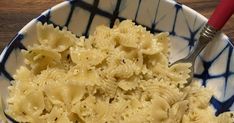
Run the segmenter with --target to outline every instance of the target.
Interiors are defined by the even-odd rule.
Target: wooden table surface
[[[0,50],[1,52],[3,48],[12,38],[21,28],[31,20],[36,17],[42,12],[50,7],[51,7],[65,0],[0,0]],[[218,4],[219,0],[176,0],[179,2],[190,7],[207,17],[209,17],[217,4]],[[226,25],[223,30],[234,42],[234,16],[232,16],[231,20]]]

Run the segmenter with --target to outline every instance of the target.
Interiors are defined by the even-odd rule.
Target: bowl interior
[[[26,25],[4,49],[0,57],[0,91],[5,99],[7,95],[7,86],[11,85],[11,81],[16,70],[19,66],[23,65],[23,58],[20,52],[21,49],[25,49],[28,45],[33,44],[36,40],[36,32],[35,25],[37,21],[51,23],[61,28],[66,27],[71,31],[78,36],[84,35],[87,36],[92,33],[97,25],[106,25],[112,27],[117,19],[119,20],[130,19],[146,28],[153,33],[157,33],[165,31],[170,33],[171,43],[170,62],[173,62],[188,55],[188,54],[196,43],[199,33],[206,22],[206,18],[193,10],[183,5],[171,0],[148,0],[143,2],[140,0],[107,0],[109,1],[88,0],[84,1],[80,0],[73,0],[69,1],[66,1],[46,11]],[[202,85],[213,90],[214,94],[210,102],[215,111],[216,115],[225,111],[234,110],[234,90],[233,92],[234,84],[232,82],[234,78],[234,61],[233,46],[226,35],[220,33],[215,38],[196,59],[194,78],[201,82]]]

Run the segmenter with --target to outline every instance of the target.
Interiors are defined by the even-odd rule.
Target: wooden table
[[[3,48],[19,30],[32,19],[36,17],[42,12],[52,6],[65,0],[0,0],[0,50],[1,52]],[[211,14],[214,8],[220,0],[177,0],[177,1],[190,7],[194,9],[203,15],[207,17],[209,17]],[[234,42],[234,17],[233,15],[231,19],[228,23],[224,28],[223,30]]]

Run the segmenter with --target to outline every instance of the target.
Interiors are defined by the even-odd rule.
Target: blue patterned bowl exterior
[[[193,10],[173,0],[93,0],[70,0],[55,6],[41,14],[40,16],[34,19],[23,28],[5,48],[0,56],[0,88],[3,98],[6,99],[8,93],[6,88],[11,85],[11,80],[13,80],[13,75],[19,66],[23,65],[23,58],[19,51],[22,49],[26,49],[26,46],[34,43],[36,39],[36,30],[35,25],[38,21],[50,23],[60,27],[61,28],[65,26],[71,31],[78,36],[84,35],[87,36],[94,31],[95,27],[100,24],[112,27],[116,19],[122,20],[126,19],[130,19],[144,26],[153,33],[158,33],[164,31],[170,32],[171,44],[171,48],[170,61],[172,62],[186,56],[196,43],[199,33],[207,20],[206,18]],[[216,36],[215,40],[210,43],[201,54],[197,57],[195,65],[195,79],[199,80],[201,84],[208,88],[211,88],[214,92],[210,102],[216,115],[226,111],[234,110],[234,62],[233,45],[226,35],[221,33]]]

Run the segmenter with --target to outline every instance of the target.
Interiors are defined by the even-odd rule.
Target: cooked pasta
[[[38,43],[27,47],[28,50],[23,50],[22,52],[25,58],[25,65],[19,68],[14,76],[13,86],[9,86],[9,92],[7,113],[19,122],[44,123],[128,123],[226,123],[230,123],[234,122],[231,112],[224,113],[216,117],[208,104],[212,94],[211,90],[202,87],[196,82],[187,87],[183,87],[189,75],[191,63],[180,63],[169,67],[168,63],[169,49],[169,38],[168,33],[152,34],[143,27],[135,24],[129,20],[125,20],[111,28],[104,26],[99,26],[94,33],[87,38],[83,37],[78,38],[65,28],[60,30],[52,25],[37,23],[37,39]]]

